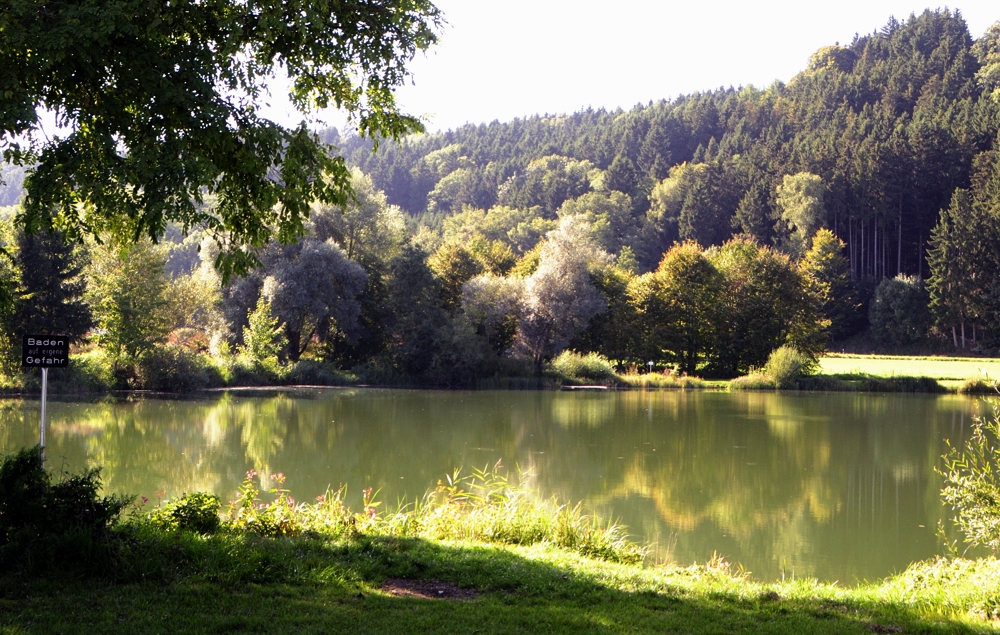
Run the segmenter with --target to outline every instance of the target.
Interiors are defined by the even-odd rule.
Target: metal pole
[[[44,461],[44,453],[47,412],[47,384],[48,368],[43,366],[42,371],[42,383],[41,406],[40,439],[40,444],[42,448],[42,457]]]

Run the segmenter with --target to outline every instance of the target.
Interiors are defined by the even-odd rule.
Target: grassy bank
[[[309,504],[295,502],[277,474],[270,495],[261,495],[252,472],[220,519],[218,498],[193,494],[152,510],[97,496],[94,474],[54,483],[38,468],[37,449],[0,465],[0,633],[331,633],[665,633],[992,633],[1000,607],[1000,561],[941,560],[921,563],[887,580],[850,586],[805,580],[763,583],[719,560],[688,566],[642,562],[645,551],[625,539],[622,528],[582,515],[579,508],[541,500],[492,469],[445,480],[419,502],[396,510],[382,510],[368,490],[361,511],[345,509],[338,491]]]
[[[820,358],[816,373],[798,378],[781,388],[796,390],[867,392],[959,393],[964,394],[996,394],[995,380],[1000,378],[1000,360],[987,358],[927,357],[876,355],[856,355],[829,353]],[[765,372],[757,372],[730,381],[730,390],[772,390],[777,388],[776,383]]]
[[[188,535],[172,538],[179,563],[172,575],[160,580],[119,582],[50,577],[29,579],[6,575],[0,582],[0,631],[6,635],[30,633],[336,633],[682,633],[996,633],[990,618],[997,607],[996,582],[1000,569],[996,560],[933,562],[915,566],[902,575],[881,582],[850,587],[805,581],[765,584],[752,581],[720,561],[692,567],[641,567],[609,563],[543,544],[528,546],[497,546],[478,543],[365,537],[339,541],[316,539],[203,538]]]

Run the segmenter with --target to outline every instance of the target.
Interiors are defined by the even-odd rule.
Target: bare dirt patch
[[[428,580],[388,579],[381,585],[381,590],[386,593],[398,597],[407,597],[424,599],[447,600],[472,600],[479,594],[473,589],[462,589],[451,583],[439,581]]]

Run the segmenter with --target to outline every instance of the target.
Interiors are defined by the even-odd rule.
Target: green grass
[[[1000,359],[983,358],[935,357],[917,357],[874,355],[855,355],[827,354],[820,359],[820,374],[832,375],[862,374],[885,377],[898,376],[926,377],[938,380],[961,381],[972,378],[983,378],[1000,379]]]
[[[227,536],[204,538],[187,535],[176,537],[177,570],[165,579],[121,583],[53,577],[31,578],[8,575],[0,578],[0,633],[328,633],[690,633],[969,633],[996,632],[988,619],[997,606],[998,561],[942,561],[923,564],[887,581],[852,588],[806,581],[765,584],[753,581],[720,562],[691,567],[622,565],[595,560],[544,544],[523,547],[426,540],[361,537],[337,542],[314,538],[274,539]]]
[[[76,558],[33,561],[29,553],[7,553],[7,565],[0,573],[0,633],[311,633],[694,633],[990,633],[1000,612],[1000,560],[940,560],[918,564],[888,580],[849,587],[804,580],[765,584],[717,559],[697,566],[642,563],[645,550],[625,540],[622,528],[580,515],[579,508],[536,499],[530,490],[514,485],[495,466],[463,477],[453,475],[415,504],[382,513],[368,489],[361,512],[351,512],[336,491],[310,504],[294,502],[277,474],[271,502],[262,502],[251,471],[221,524],[202,522],[218,502],[212,497],[183,499],[148,512],[133,506],[130,518],[112,532],[100,559]],[[38,476],[38,463],[16,460],[18,470]],[[208,535],[188,530],[185,526],[205,527]]]
[[[866,392],[908,392],[931,393],[956,392],[963,394],[995,394],[994,382],[1000,377],[1000,359],[981,358],[932,357],[839,354],[829,353],[820,358],[817,373],[799,378],[790,388],[801,390]],[[731,380],[729,390],[774,390],[774,382],[761,372]]]

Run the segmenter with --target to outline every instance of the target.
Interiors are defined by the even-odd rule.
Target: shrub
[[[793,386],[802,375],[806,374],[810,364],[809,358],[790,345],[784,345],[772,351],[763,369],[765,375],[773,380],[775,387],[780,388],[787,388]]]
[[[607,380],[616,377],[614,369],[610,362],[600,354],[591,352],[585,355],[569,350],[565,350],[553,360],[552,367],[557,373],[570,378],[594,380]]]
[[[967,378],[960,386],[957,391],[960,394],[966,394],[970,395],[981,394],[995,394],[999,391],[997,382],[992,381],[987,378],[974,377],[972,378]]]
[[[730,381],[729,388],[731,391],[754,390],[771,390],[777,388],[775,381],[768,375],[758,371],[756,371],[744,376],[736,378]]]
[[[111,527],[131,499],[118,496],[99,497],[97,493],[100,486],[99,470],[93,469],[55,483],[43,466],[40,445],[3,457],[0,461],[0,569],[12,566],[26,566],[35,570],[99,566],[113,558],[116,552]]]
[[[136,368],[137,380],[143,389],[166,392],[190,392],[212,386],[222,385],[222,377],[214,366],[206,362],[205,357],[191,351],[181,345],[158,345],[141,357]]]
[[[339,386],[348,385],[355,379],[353,375],[335,370],[333,366],[312,360],[300,360],[289,368],[283,379],[283,383],[293,385],[308,385]]]
[[[862,392],[930,393],[943,393],[948,391],[934,379],[929,377],[898,376],[890,377],[864,376],[858,388]]]
[[[215,533],[220,527],[220,500],[218,496],[211,494],[198,492],[191,494],[186,494],[178,499],[169,501],[150,515],[150,519],[154,525],[163,529],[176,530],[188,530],[204,534]]]
[[[942,494],[945,503],[956,512],[955,521],[970,544],[988,547],[995,555],[1000,548],[1000,461],[1000,405],[994,401],[992,418],[977,417],[974,422],[971,437],[963,448],[952,448],[944,456],[944,469],[940,471],[944,478]]]
[[[916,342],[924,338],[931,323],[931,315],[928,307],[929,297],[920,279],[916,276],[899,275],[895,278],[883,280],[876,289],[869,310],[869,319],[873,338],[879,344],[885,346],[899,346]]]

